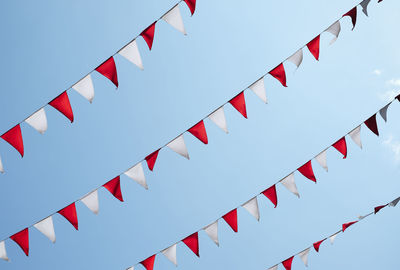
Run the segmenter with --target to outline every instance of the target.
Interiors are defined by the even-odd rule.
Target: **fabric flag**
[[[239,112],[246,118],[247,118],[246,105],[245,100],[244,91],[243,91],[237,95],[228,102]]]
[[[300,198],[300,197],[295,181],[294,174],[292,173],[286,177],[282,180],[280,181],[282,185],[295,195]]]
[[[331,244],[333,244],[335,239],[339,233],[337,233],[329,237]]]
[[[362,8],[363,13],[367,16],[368,16],[368,12],[367,10],[368,4],[369,4],[371,0],[363,0],[360,4],[360,5]]]
[[[132,266],[126,269],[127,270],[134,270],[134,267]]]
[[[336,149],[341,153],[343,154],[343,159],[346,159],[347,155],[347,147],[345,137],[340,138],[337,142],[332,145],[335,149]]]
[[[234,232],[238,232],[238,226],[237,213],[237,209],[235,209],[222,216],[222,217],[232,229]]]
[[[322,240],[321,240],[317,242],[314,243],[313,246],[316,251],[316,252],[320,252],[319,251],[320,246],[325,239],[324,239]]]
[[[379,136],[379,133],[376,120],[376,114],[375,114],[369,118],[364,122],[367,127],[375,134],[378,136]]]
[[[158,155],[160,149],[157,150],[146,157],[145,159],[147,163],[148,167],[150,171],[153,171],[154,166],[157,159]]]
[[[58,211],[59,215],[60,214],[72,224],[76,230],[78,230],[78,221],[76,209],[75,204],[74,202],[66,207]]]
[[[308,257],[310,249],[311,248],[307,248],[307,249],[299,253],[299,255],[301,259],[307,268],[308,266]]]
[[[352,221],[354,222],[350,222],[342,224],[342,230],[344,233],[346,229],[352,225],[358,222],[359,221]]]
[[[400,197],[392,201],[389,205],[393,207],[395,207],[398,203],[400,201]]]
[[[360,133],[361,131],[361,125],[357,127],[349,133],[350,136],[354,143],[356,143],[362,150],[362,145]]]
[[[23,139],[21,131],[20,124],[19,124],[15,126],[2,135],[1,136],[2,140],[3,139],[16,149],[20,154],[22,158],[24,155],[24,150]]]
[[[142,70],[144,69],[142,61],[138,47],[136,40],[137,39],[135,39],[126,46],[119,51],[118,53],[134,64]]]
[[[272,267],[267,270],[278,270],[278,265],[276,265]]]
[[[29,232],[28,228],[25,228],[25,229],[9,237],[16,243],[17,243],[27,256],[29,256]]]
[[[228,133],[227,125],[225,116],[223,107],[221,107],[219,108],[208,116],[209,119],[213,122],[226,133]]]
[[[71,124],[74,120],[74,116],[73,113],[69,99],[68,95],[66,91],[64,91],[64,92],[51,101],[49,104],[50,105],[61,113],[71,121]]]
[[[276,186],[274,185],[264,191],[262,193],[274,204],[275,208],[277,207],[277,203],[278,203],[277,199]]]
[[[135,181],[139,184],[146,189],[148,189],[148,186],[145,177],[143,169],[142,163],[138,163],[126,171],[124,174]]]
[[[72,88],[85,98],[91,103],[92,103],[95,94],[94,92],[94,88],[93,83],[91,77],[91,75],[89,74],[78,82],[72,86]]]
[[[202,142],[205,144],[208,144],[208,139],[204,123],[204,121],[202,120],[195,125],[189,129],[188,130],[189,134],[190,133],[197,138]]]
[[[147,270],[153,270],[156,254],[146,259],[139,263],[142,264],[146,269]]]
[[[184,0],[185,4],[186,3],[190,10],[192,15],[194,14],[196,6],[196,0]]]
[[[387,104],[386,106],[379,110],[379,112],[381,116],[384,120],[386,123],[387,121],[387,112],[388,108],[391,103]]]
[[[269,72],[269,74],[275,78],[279,81],[281,82],[281,84],[285,87],[287,87],[286,82],[286,76],[284,67],[283,63],[279,64],[279,65]]]
[[[315,158],[317,161],[321,166],[322,167],[328,172],[327,159],[326,150],[324,150],[324,151],[317,155]]]
[[[182,240],[182,242],[186,244],[187,247],[191,250],[199,257],[199,247],[198,236],[198,232],[196,232]]]
[[[182,156],[188,159],[189,159],[189,156],[187,148],[185,144],[185,143],[183,135],[181,135],[179,136],[169,143],[167,145],[170,149]]]
[[[28,124],[40,133],[43,134],[47,129],[47,119],[46,114],[44,108],[41,108],[25,120],[26,123]]]
[[[343,15],[342,17],[349,16],[351,18],[353,26],[352,30],[354,30],[356,24],[357,14],[357,6],[355,6],[355,7]]]
[[[122,202],[123,202],[123,199],[120,184],[120,176],[118,176],[109,181],[105,184],[102,186],[105,188],[116,198]]]
[[[97,188],[96,190],[91,192],[80,200],[84,205],[95,214],[98,214],[99,210],[99,206],[98,193]]]
[[[291,257],[282,262],[282,264],[285,268],[287,270],[291,270],[292,263],[294,256]]]
[[[53,222],[52,216],[50,216],[35,224],[34,227],[40,231],[43,234],[53,243],[55,243],[56,239]]]
[[[338,20],[326,29],[325,31],[330,33],[334,35],[335,37],[330,41],[330,45],[334,43],[337,39],[340,33],[341,29],[340,21]]]
[[[0,173],[4,173],[4,169],[3,164],[0,156]]]
[[[118,80],[117,71],[114,59],[114,57],[112,56],[95,69],[97,70],[96,71],[103,75],[103,76],[107,78],[118,88]]]
[[[299,172],[304,176],[310,180],[314,182],[316,182],[316,180],[312,167],[311,160],[299,168],[298,169]]]
[[[374,214],[377,214],[380,210],[388,205],[387,203],[386,205],[384,205],[378,206],[374,208]]]
[[[143,38],[147,44],[149,48],[150,51],[152,48],[154,38],[156,22],[154,22],[149,26],[140,34]]]
[[[320,42],[320,35],[319,35],[316,37],[308,43],[307,42],[307,47],[312,55],[314,56],[317,61],[319,60]]]
[[[218,233],[218,220],[214,222],[207,226],[203,229],[214,243],[218,246],[219,246]]]
[[[257,196],[256,196],[242,205],[242,207],[246,209],[258,222],[260,218],[258,203]]]
[[[170,247],[165,249],[161,251],[164,256],[169,260],[176,266],[178,266],[177,265],[176,248],[177,244],[175,244],[171,246]]]
[[[186,35],[186,33],[183,22],[182,18],[178,4],[174,7],[163,16],[161,18],[173,27],[185,35]]]
[[[0,244],[0,259],[2,259],[6,261],[9,261],[9,259],[7,255],[5,243],[5,241],[1,241]]]
[[[296,65],[296,66],[298,69],[301,64],[303,60],[303,51],[304,50],[300,49],[299,50],[289,57],[287,60],[291,62]]]
[[[266,94],[264,82],[264,77],[262,77],[251,85],[248,87],[265,103],[267,103],[267,99]]]

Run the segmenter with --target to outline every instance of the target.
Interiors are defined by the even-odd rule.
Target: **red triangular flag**
[[[152,47],[155,31],[156,22],[154,22],[144,30],[143,30],[141,34],[140,34],[146,42],[150,50],[152,49]]]
[[[321,244],[325,239],[322,240],[317,242],[316,241],[313,245],[314,249],[318,252],[319,252],[319,249]]]
[[[77,214],[76,210],[75,203],[73,203],[68,206],[58,211],[58,213],[62,215],[65,218],[73,225],[76,230],[78,230],[78,221]]]
[[[195,125],[189,129],[188,130],[191,134],[197,138],[202,142],[205,144],[208,144],[208,139],[205,127],[203,120],[202,120]]]
[[[367,127],[375,134],[378,136],[379,136],[379,132],[378,130],[376,118],[376,114],[375,114],[369,118],[364,122]]]
[[[287,270],[291,270],[292,263],[294,256],[291,257],[286,260],[282,262],[282,264],[285,268]]]
[[[244,94],[244,91],[243,91],[229,101],[230,104],[239,112],[246,118],[247,118],[246,106]]]
[[[238,226],[237,213],[237,209],[235,209],[226,214],[222,217],[232,229],[234,232],[238,232]]]
[[[284,87],[287,87],[286,82],[286,77],[285,70],[283,64],[283,63],[280,64],[268,73],[271,75],[278,80],[279,80]]]
[[[21,155],[22,158],[24,155],[24,150],[23,139],[21,131],[20,124],[19,124],[15,126],[2,135],[1,136],[2,140],[3,139],[16,149]]]
[[[341,153],[343,154],[343,158],[344,160],[347,156],[347,146],[346,142],[345,137],[342,137],[342,138],[332,145],[332,146],[336,149]]]
[[[342,230],[343,232],[349,227],[354,224],[358,222],[359,221],[352,221],[354,222],[350,222],[342,224]]]
[[[378,0],[378,3],[382,2],[384,0]]]
[[[190,10],[192,15],[194,14],[196,5],[196,0],[184,0],[185,4],[186,3]]]
[[[74,119],[73,112],[70,103],[68,95],[66,91],[64,91],[64,92],[51,101],[49,104],[69,119],[71,122],[72,123]]]
[[[278,204],[277,197],[276,188],[274,184],[273,186],[272,186],[261,193],[263,193],[274,205],[276,209],[277,206],[277,202]]]
[[[186,244],[199,258],[199,249],[198,236],[198,232],[196,232],[182,240],[182,242]]]
[[[120,176],[117,176],[102,186],[104,187],[116,198],[123,202],[122,191],[121,193],[120,182]]]
[[[310,41],[307,45],[308,48],[310,52],[315,58],[317,60],[319,60],[320,41],[320,35],[317,36],[317,37]]]
[[[146,157],[145,159],[147,163],[148,167],[152,172],[154,167],[154,166],[156,162],[158,155],[160,149],[157,150]]]
[[[374,208],[374,213],[376,214],[383,208],[387,206],[387,203],[386,205],[378,206]]]
[[[95,69],[98,72],[107,78],[118,88],[118,80],[117,71],[114,59],[112,56]]]
[[[316,180],[312,167],[311,160],[299,168],[298,169],[299,172],[304,176],[314,182],[316,182]]]
[[[146,259],[139,263],[142,264],[146,269],[147,270],[153,270],[156,254]]]
[[[357,6],[355,6],[355,7],[343,15],[342,17],[348,16],[351,17],[352,22],[353,26],[352,30],[353,30],[356,24],[357,14]]]
[[[13,240],[13,241],[17,243],[27,256],[29,256],[29,232],[28,228],[25,228],[25,229],[9,237]]]

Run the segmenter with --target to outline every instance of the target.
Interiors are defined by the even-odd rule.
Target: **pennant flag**
[[[357,6],[355,6],[355,7],[343,15],[342,17],[349,16],[351,18],[353,26],[352,30],[354,30],[356,24],[357,14]]]
[[[384,120],[386,123],[387,121],[387,112],[388,108],[391,103],[387,104],[386,106],[379,110],[379,112],[381,116]]]
[[[4,169],[3,164],[0,156],[0,173],[4,173]]]
[[[219,246],[218,233],[218,220],[207,226],[203,229],[214,243],[218,246]]]
[[[143,169],[142,163],[138,163],[126,171],[124,174],[135,181],[139,184],[146,189],[148,189],[148,186],[145,177]]]
[[[75,204],[74,202],[66,207],[58,211],[59,215],[60,214],[72,224],[76,230],[78,230],[78,221],[76,209]]]
[[[121,193],[120,182],[120,176],[117,176],[102,186],[104,187],[116,198],[122,202],[123,202],[122,191]]]
[[[342,138],[332,145],[335,149],[336,149],[341,153],[343,154],[343,158],[344,160],[347,156],[347,147],[345,137],[342,137]]]
[[[153,270],[155,258],[156,256],[156,254],[146,259],[139,263],[142,264],[146,269],[147,270]]]
[[[183,22],[178,4],[174,7],[163,16],[161,18],[173,27],[185,35],[186,35],[186,33]]]
[[[375,114],[369,118],[364,122],[367,127],[375,134],[378,136],[379,136],[379,133],[376,120],[376,114]]]
[[[191,134],[197,138],[202,142],[205,144],[208,144],[208,140],[206,131],[205,126],[203,120],[202,120],[188,130]]]
[[[378,206],[374,208],[374,214],[377,214],[380,210],[388,205],[387,203],[386,205],[384,205]]]
[[[339,233],[337,233],[329,237],[331,244],[333,244],[335,239]]]
[[[92,103],[94,96],[94,88],[93,83],[91,77],[91,75],[89,74],[74,85],[72,86],[72,90],[73,89],[83,96],[85,98],[91,103]]]
[[[230,104],[239,112],[246,118],[247,118],[246,106],[245,102],[244,91],[243,91],[229,101]]]
[[[155,31],[156,21],[149,26],[140,34],[143,38],[151,51],[152,47]]]
[[[317,155],[315,158],[317,161],[321,166],[322,167],[328,172],[327,159],[326,150],[324,150],[324,151]]]
[[[296,65],[296,66],[298,69],[301,64],[303,60],[303,51],[304,50],[300,49],[299,50],[289,57],[287,60],[291,62]]]
[[[70,103],[68,95],[66,91],[64,91],[64,92],[51,101],[49,104],[50,105],[61,113],[71,121],[71,124],[74,120],[74,117],[72,109]]]
[[[320,42],[320,35],[319,35],[316,37],[307,44],[307,47],[312,55],[313,55],[318,62],[319,58]]]
[[[94,191],[93,191],[81,199],[80,201],[88,207],[88,209],[92,211],[94,214],[98,214],[99,210],[99,206],[98,193],[97,189]]]
[[[267,103],[267,99],[266,94],[264,82],[264,77],[262,77],[251,85],[248,87],[265,103]]]
[[[28,124],[40,133],[43,134],[47,129],[47,119],[46,114],[44,108],[41,108],[25,120],[26,123]]]
[[[114,57],[112,56],[95,69],[97,70],[96,71],[103,75],[103,76],[107,78],[118,88],[118,80],[117,71],[114,59]]]
[[[278,265],[276,265],[272,267],[267,270],[277,270],[278,269]]]
[[[299,172],[304,176],[314,182],[316,182],[316,180],[312,167],[311,160],[299,168],[298,169]]]
[[[21,131],[20,124],[19,124],[15,126],[2,135],[1,136],[2,140],[3,139],[16,149],[20,154],[22,158],[24,155],[24,150],[23,139]]]
[[[368,4],[369,4],[371,0],[363,0],[360,4],[362,8],[363,13],[367,16],[368,16],[368,12],[367,10]]]
[[[280,181],[282,185],[295,195],[300,198],[300,196],[296,185],[295,182],[294,174],[293,173],[289,175],[282,180]]]
[[[147,163],[148,167],[150,171],[153,171],[154,166],[157,159],[158,155],[160,149],[157,150],[146,157],[145,159]]]
[[[349,133],[350,136],[354,143],[356,143],[362,150],[362,144],[360,134],[361,129],[361,125],[357,127]]]
[[[285,268],[287,270],[291,270],[292,263],[294,256],[291,257],[286,260],[282,262],[282,264]]]
[[[341,29],[340,21],[337,21],[334,23],[325,30],[325,31],[330,33],[334,35],[335,37],[330,41],[330,45],[334,43],[337,39],[340,33]]]
[[[209,119],[213,122],[226,133],[228,133],[227,125],[225,116],[223,107],[221,107],[219,108],[208,116]]]
[[[55,243],[56,239],[53,222],[52,216],[50,216],[35,224],[34,227],[40,231],[43,234],[53,243]]]
[[[2,241],[0,243],[0,259],[2,259],[6,261],[9,261],[9,259],[7,255],[5,243],[6,242]]]
[[[119,51],[118,53],[134,64],[142,70],[144,69],[142,61],[139,50],[137,44],[136,39],[130,43]]]
[[[277,206],[277,202],[278,204],[277,197],[276,188],[274,184],[273,186],[272,186],[261,193],[263,193],[274,205],[276,209]]]
[[[9,237],[16,243],[17,243],[27,256],[29,256],[29,232],[28,228],[25,228],[25,229]]]
[[[301,259],[307,268],[308,266],[308,257],[310,249],[311,248],[307,248],[307,249],[299,253],[299,255]]]
[[[279,64],[279,65],[269,72],[269,74],[275,78],[279,81],[280,81],[283,86],[286,87],[287,87],[286,82],[286,77],[285,70],[283,64],[284,63]]]
[[[182,134],[166,145],[170,148],[170,149],[182,156],[188,159],[189,159],[189,156],[188,151],[186,147],[184,139],[183,134]]]
[[[257,197],[255,197],[248,201],[244,204],[241,206],[244,208],[258,221],[259,221],[260,217],[258,205],[258,202]]]
[[[132,266],[126,269],[127,270],[134,270],[134,267]]]
[[[398,203],[400,201],[400,197],[392,201],[389,205],[393,207],[395,207]]]
[[[325,239],[322,240],[314,243],[313,246],[316,251],[316,252],[320,252],[319,251],[320,246]]]
[[[196,232],[182,240],[182,242],[186,244],[189,249],[192,250],[199,258],[199,247],[198,236],[198,232]]]
[[[174,244],[168,248],[161,251],[164,256],[169,260],[176,266],[177,266],[176,248],[176,246],[178,244]]]
[[[238,232],[238,228],[237,213],[237,209],[234,209],[226,214],[222,217],[232,229],[234,232]]]
[[[196,0],[184,0],[185,4],[186,3],[190,10],[192,15],[194,14],[196,6]]]
[[[350,222],[342,224],[342,230],[344,233],[346,229],[352,225],[358,222],[359,221],[352,221],[354,222]]]

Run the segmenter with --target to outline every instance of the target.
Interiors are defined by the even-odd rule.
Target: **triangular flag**
[[[75,204],[74,202],[66,207],[58,211],[59,215],[60,214],[72,224],[76,230],[78,230],[78,221],[76,209]]]
[[[40,133],[43,134],[47,129],[47,119],[46,114],[44,108],[41,108],[25,120],[25,122],[31,126]]]
[[[379,136],[379,133],[376,120],[376,114],[375,114],[369,118],[364,122],[367,127],[375,134],[378,136]]]
[[[335,149],[336,149],[341,153],[343,154],[343,159],[346,159],[347,155],[347,147],[345,137],[340,138],[337,142],[332,145]]]
[[[147,44],[150,50],[152,49],[152,46],[154,38],[156,22],[154,22],[149,26],[140,34],[143,38]]]
[[[324,150],[324,151],[317,155],[315,158],[320,165],[327,171],[328,171],[327,160],[326,150]]]
[[[228,133],[227,125],[225,116],[223,107],[221,107],[219,108],[208,116],[209,119],[213,122],[226,133]]]
[[[126,269],[127,270],[134,270],[134,267],[132,266]]]
[[[47,237],[51,242],[55,243],[56,239],[53,222],[52,216],[50,216],[35,224],[34,227],[37,229]]]
[[[307,268],[308,264],[308,257],[310,249],[311,248],[307,248],[307,249],[299,253],[299,255],[301,259]]]
[[[382,209],[388,205],[387,203],[386,205],[384,205],[378,206],[374,208],[374,214],[376,214]]]
[[[316,180],[312,167],[311,160],[299,168],[298,169],[299,172],[304,176],[314,182],[316,182]]]
[[[174,7],[163,16],[161,18],[173,27],[185,35],[186,35],[186,33],[183,22],[178,4]]]
[[[274,205],[276,209],[277,206],[277,202],[278,204],[277,197],[276,189],[275,185],[274,185],[270,187],[261,193],[263,193]]]
[[[213,240],[216,245],[219,246],[218,233],[218,220],[216,221],[205,227],[204,227],[203,231],[204,230],[210,238],[212,240]]]
[[[354,222],[350,222],[342,224],[342,230],[343,232],[349,227],[354,224],[358,222],[359,221],[352,221]]]
[[[29,256],[29,232],[28,228],[25,228],[25,229],[9,237],[16,243],[17,243],[27,256]]]
[[[384,120],[386,123],[387,121],[387,112],[388,108],[391,103],[387,104],[386,106],[379,110],[379,112],[381,116]]]
[[[6,261],[9,261],[9,259],[7,255],[5,243],[5,241],[1,241],[0,244],[0,259],[2,259]]]
[[[272,267],[267,270],[278,270],[278,265],[276,265]]]
[[[184,0],[185,4],[186,3],[190,10],[192,15],[194,14],[196,6],[196,0]]]
[[[295,181],[294,174],[292,173],[286,177],[282,180],[280,181],[282,185],[286,187],[287,189],[298,197],[300,197]]]
[[[176,266],[177,266],[176,248],[176,246],[177,244],[175,244],[171,246],[170,247],[165,249],[161,251],[164,256],[169,260]]]
[[[319,35],[316,37],[308,43],[307,42],[307,47],[312,55],[314,56],[317,61],[319,60],[320,42],[320,35]]]
[[[351,18],[353,26],[352,31],[355,28],[357,16],[357,6],[356,6],[353,8],[342,16],[342,17],[349,16]]]
[[[234,232],[238,232],[238,226],[237,213],[237,209],[234,209],[226,214],[222,217],[232,229]]]
[[[355,143],[361,148],[362,148],[362,144],[360,134],[361,129],[361,125],[357,127],[349,133],[350,136],[354,143]]]
[[[335,22],[324,31],[331,33],[335,36],[330,42],[330,44],[333,44],[337,39],[340,33],[341,29],[340,21],[337,21]]]
[[[153,270],[155,258],[156,256],[156,254],[146,259],[139,263],[142,264],[146,269],[147,270]]]
[[[400,197],[398,197],[398,198],[392,201],[389,205],[393,207],[395,207],[398,203],[400,201]]]
[[[244,91],[243,91],[229,101],[230,104],[239,112],[246,118],[247,118],[246,106],[244,94]]]
[[[179,136],[169,143],[167,145],[170,149],[182,156],[188,159],[189,159],[189,156],[187,148],[185,144],[185,143],[183,135],[181,135]]]
[[[144,69],[142,61],[138,47],[136,40],[136,39],[130,43],[119,51],[118,53],[127,59],[138,67],[142,70]]]
[[[267,103],[267,99],[266,94],[264,82],[264,77],[262,77],[251,85],[248,87],[265,103]]]
[[[299,50],[289,57],[287,60],[291,62],[296,65],[297,69],[300,66],[303,60],[303,51],[304,50],[300,49]]]
[[[99,210],[99,206],[98,193],[97,188],[96,190],[91,192],[80,200],[80,201],[88,207],[94,214],[98,214]]]
[[[258,222],[260,218],[258,203],[257,197],[255,197],[253,198],[242,205],[242,207],[246,209]]]
[[[85,98],[91,103],[92,103],[95,94],[94,92],[94,88],[93,83],[91,77],[91,75],[89,74],[74,85],[72,86],[72,90],[73,89],[83,96]]]
[[[117,71],[113,55],[112,57],[109,58],[99,66],[96,69],[96,71],[103,75],[103,76],[107,78],[118,88],[118,80]]]
[[[294,257],[293,256],[289,258],[282,262],[282,264],[285,268],[287,270],[291,270],[292,262]]]
[[[199,247],[198,236],[198,232],[196,232],[182,240],[182,242],[186,244],[187,247],[191,250],[199,257]]]
[[[145,159],[147,163],[149,170],[153,171],[154,166],[157,159],[158,155],[160,149],[157,150],[146,157]]]
[[[148,185],[147,185],[143,169],[142,163],[138,163],[126,171],[124,174],[135,181],[139,184],[146,189],[148,189]]]
[[[71,124],[74,120],[74,116],[73,113],[69,99],[68,95],[66,91],[64,91],[64,92],[51,101],[49,104],[50,105],[61,113],[71,121]]]
[[[3,164],[0,156],[0,173],[4,173],[4,169]]]
[[[319,241],[314,243],[313,246],[316,251],[319,252],[319,250],[320,246],[325,239]]]
[[[202,120],[195,125],[189,129],[188,130],[191,134],[197,138],[202,142],[205,144],[208,144],[208,139],[205,127],[203,120]]]
[[[120,176],[118,176],[109,181],[105,184],[102,186],[105,188],[116,198],[122,202],[123,202],[123,199],[120,184]]]
[[[331,244],[333,244],[335,239],[339,233],[337,233],[329,237]]]
[[[369,4],[371,0],[363,0],[360,4],[360,5],[362,8],[363,13],[367,16],[368,16],[368,12],[367,10],[368,4]]]
[[[24,155],[24,150],[23,139],[21,131],[20,124],[19,124],[15,126],[2,135],[1,136],[2,140],[3,139],[16,149],[20,154],[22,158]]]
[[[286,87],[287,87],[286,82],[286,77],[285,70],[283,64],[284,63],[279,64],[279,65],[269,72],[269,74],[275,78],[279,81],[280,81],[283,86]]]

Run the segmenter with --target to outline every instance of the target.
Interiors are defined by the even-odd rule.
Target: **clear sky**
[[[303,65],[295,72],[294,65],[286,64],[289,88],[283,88],[276,80],[266,78],[266,87],[269,104],[265,105],[252,92],[246,92],[248,121],[228,105],[225,109],[229,131],[228,136],[209,121],[205,121],[210,143],[206,146],[187,133],[185,137],[191,160],[186,160],[169,150],[161,151],[153,173],[145,171],[150,189],[146,191],[129,178],[122,177],[123,204],[103,189],[99,192],[100,213],[96,216],[78,202],[79,232],[57,214],[54,219],[57,241],[54,245],[38,231],[31,229],[30,257],[26,257],[14,242],[6,241],[10,263],[0,261],[0,269],[125,269],[210,223],[230,210],[243,203],[310,159],[384,105],[394,92],[400,90],[399,71],[400,54],[398,32],[400,3],[390,0],[378,4],[373,0],[369,7],[369,19],[359,11],[357,25],[352,33],[349,17],[342,21],[342,31],[337,42],[329,46],[332,35],[325,33],[321,38],[321,55],[318,64],[306,50]],[[76,121],[71,125],[66,118],[51,108],[47,109],[49,128],[45,135],[41,135],[27,125],[22,125],[26,156],[22,159],[6,142],[0,142],[0,152],[6,172],[0,179],[0,239],[5,238],[56,211],[125,170],[199,120],[289,56],[354,6],[358,1],[260,1],[198,1],[196,13],[192,18],[186,5],[180,7],[188,35],[184,36],[164,22],[157,23],[153,50],[149,52],[143,40],[138,41],[145,69],[141,71],[121,56],[116,57],[120,86],[118,90],[99,74],[93,74],[96,95],[92,105],[77,93],[69,92]],[[259,223],[243,209],[239,209],[239,233],[235,234],[223,221],[219,224],[220,248],[216,247],[204,232],[200,232],[200,259],[182,244],[178,245],[178,269],[266,269],[339,229],[341,225],[400,195],[399,171],[400,159],[400,104],[395,101],[389,109],[387,125],[379,116],[378,123],[381,134],[379,138],[362,127],[362,151],[348,138],[348,160],[343,160],[335,150],[328,151],[328,174],[313,160],[314,170],[318,181],[316,185],[299,174],[295,175],[301,198],[297,198],[283,187],[278,185],[279,206],[275,210],[266,198],[259,199],[261,219]],[[0,132],[5,131],[59,94],[129,41],[174,4],[176,0],[116,1],[45,1],[2,1],[0,11],[2,63],[0,70],[2,85],[0,104]],[[398,269],[397,239],[400,208],[390,208],[353,227],[337,238],[335,244],[323,243],[319,254],[310,253],[310,269]],[[155,269],[176,269],[164,256],[157,256]],[[293,269],[302,269],[302,263],[297,257],[293,263]]]

